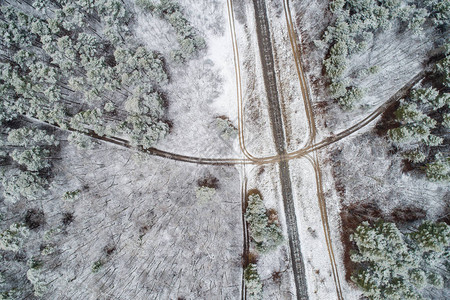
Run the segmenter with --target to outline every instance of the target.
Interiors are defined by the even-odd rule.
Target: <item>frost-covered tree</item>
[[[429,17],[429,12],[425,9],[421,8],[419,9],[415,9],[411,10],[411,14],[408,19],[408,29],[412,30],[412,31],[416,34],[420,33],[423,29],[423,25],[428,17]]]
[[[144,149],[152,147],[156,143],[167,135],[169,131],[169,126],[164,122],[155,120],[154,118],[148,116],[142,115],[133,114],[127,117],[126,121],[119,125],[120,126],[116,129],[120,132],[129,136],[131,140],[131,144],[134,146],[142,146]]]
[[[25,224],[19,223],[15,223],[11,225],[10,224],[10,228],[0,233],[0,249],[9,251],[13,251],[15,252],[21,249],[24,243],[26,238],[28,238],[29,234],[29,230]]]
[[[27,170],[32,171],[38,171],[50,166],[49,160],[50,152],[47,148],[51,146],[55,146],[59,143],[53,135],[49,135],[46,131],[33,128],[27,128],[24,127],[11,130],[8,135],[7,140],[8,145],[17,148],[11,152],[10,155],[17,163],[26,166]]]
[[[338,81],[333,81],[330,85],[329,89],[331,94],[333,97],[334,98],[338,98],[342,97],[346,94],[347,82],[340,80]]]
[[[450,104],[450,93],[445,93],[439,94],[439,91],[431,87],[427,88],[416,89],[411,92],[410,98],[413,102],[420,103],[427,105],[432,109],[435,110],[439,109],[445,105]]]
[[[341,107],[345,109],[351,109],[355,107],[356,103],[358,103],[362,98],[364,94],[364,93],[362,89],[357,87],[352,87],[348,89],[347,89],[346,93],[341,97],[338,100]]]
[[[135,49],[129,49],[122,47],[118,47],[114,52],[115,62],[116,60],[115,72],[121,76],[122,85],[131,85],[146,78],[160,84],[164,84],[168,82],[168,78],[162,57],[155,52],[149,52],[143,47],[139,47]]]
[[[413,2],[418,5],[405,3],[400,0],[379,1],[341,0],[333,0],[330,4],[330,9],[335,16],[335,22],[327,27],[320,41],[314,41],[319,48],[329,47],[328,56],[323,62],[325,71],[331,82],[330,91],[334,99],[341,98],[340,104],[347,109],[352,108],[350,104],[355,102],[348,99],[355,96],[349,92],[344,99],[344,90],[339,82],[347,78],[346,69],[353,54],[363,52],[373,40],[374,35],[392,27],[397,20],[414,33],[420,33],[427,19],[432,18],[448,23],[448,1],[428,0],[424,2]],[[360,72],[358,77],[367,75],[377,70],[370,67],[367,71]],[[442,63],[442,69],[448,71],[448,60]],[[351,80],[345,87],[355,85]]]
[[[425,170],[427,178],[432,181],[437,181],[446,182],[450,181],[450,157],[446,156],[445,156],[441,153],[437,153],[434,160],[426,165],[426,169]]]
[[[15,146],[29,146],[46,145],[48,146],[55,145],[55,146],[59,144],[54,135],[49,134],[44,130],[23,127],[18,129],[14,129],[9,132],[7,139],[8,143]]]
[[[398,121],[405,123],[411,123],[423,120],[425,116],[422,111],[420,111],[415,103],[410,103],[402,101],[400,104],[398,109],[394,113]]]
[[[398,108],[395,112],[396,119],[402,124],[399,127],[388,130],[388,135],[391,140],[392,141],[397,144],[404,144],[412,142],[420,142],[428,146],[435,146],[439,145],[443,142],[443,138],[431,134],[431,130],[435,128],[437,124],[435,120],[423,113],[421,109],[419,109],[416,103],[419,102],[427,102],[427,100],[420,100],[422,99],[439,98],[439,96],[434,94],[434,90],[416,90],[413,94],[414,102],[410,102],[402,100]]]
[[[441,26],[448,28],[450,24],[450,1],[446,0],[441,1],[437,0],[425,0],[424,3],[427,9],[430,13],[431,17],[433,21],[436,25]]]
[[[32,172],[26,171],[20,171],[16,170],[10,174],[8,174],[2,178],[2,182],[4,189],[3,194],[6,200],[10,202],[15,203],[23,197],[30,200],[36,200],[41,196],[45,189],[45,185],[48,183],[46,179],[40,177],[36,174]]]
[[[419,163],[423,162],[426,158],[426,156],[422,151],[418,150],[412,150],[414,151],[409,151],[404,153],[403,156],[406,159],[414,163]]]
[[[261,197],[257,194],[252,194],[248,196],[248,205],[245,214],[245,220],[249,223],[250,231],[251,238],[255,241],[257,250],[263,253],[269,252],[275,250],[284,240],[281,229],[277,224],[273,223],[269,223],[269,219],[266,213],[266,208]]]
[[[92,109],[80,112],[73,116],[70,122],[71,127],[82,132],[88,133],[90,129],[94,131],[99,135],[103,135],[104,129],[104,122],[102,118],[102,111],[98,108],[96,109]]]
[[[372,225],[366,222],[357,227],[351,239],[355,244],[357,249],[351,256],[352,260],[360,265],[351,278],[363,291],[364,295],[370,299],[422,299],[421,292],[424,287],[439,286],[440,281],[439,264],[448,263],[447,253],[450,239],[450,227],[444,223],[435,224],[430,222],[424,222],[415,232],[405,235],[400,232],[395,224],[380,221]]]
[[[71,133],[68,137],[68,141],[73,145],[78,146],[76,147],[80,150],[87,149],[93,149],[97,143],[96,141],[95,141],[90,137],[85,134],[77,132],[71,132]]]
[[[137,0],[136,3],[138,7],[145,11],[151,12],[155,13],[169,22],[176,32],[178,41],[180,48],[172,52],[171,56],[176,61],[183,62],[196,56],[198,52],[206,47],[206,42],[197,32],[195,28],[191,26],[187,19],[184,16],[180,5],[172,0],[161,0],[158,5],[146,0]]]
[[[125,110],[132,114],[143,114],[151,116],[155,118],[162,118],[164,111],[163,104],[163,100],[160,94],[156,92],[149,88],[138,87],[134,89],[133,94],[128,97],[125,103]]]
[[[247,295],[248,299],[253,300],[261,300],[263,295],[262,293],[263,289],[262,283],[259,275],[257,271],[257,267],[256,264],[250,264],[245,268],[244,273],[244,278]]]
[[[50,151],[39,147],[34,147],[21,151],[15,150],[11,153],[11,157],[18,163],[25,166],[30,171],[38,171],[45,168],[48,168],[50,165],[47,159],[50,155]]]
[[[443,126],[448,129],[450,129],[450,113],[445,113],[441,116],[443,117],[442,126]]]

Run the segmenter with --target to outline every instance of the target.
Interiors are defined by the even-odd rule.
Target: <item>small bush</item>
[[[261,300],[262,298],[262,290],[263,288],[261,280],[259,275],[257,271],[257,266],[254,264],[250,264],[245,268],[244,273],[244,278],[247,295],[249,300]]]
[[[63,199],[69,201],[73,201],[79,198],[81,191],[79,189],[75,189],[77,190],[69,191],[65,192],[63,196]]]
[[[98,260],[93,264],[91,269],[92,273],[96,273],[102,268],[104,264],[101,260]]]
[[[211,200],[214,196],[216,192],[216,189],[214,188],[209,187],[205,186],[201,186],[196,189],[196,198],[201,202],[207,202]]]
[[[216,122],[217,128],[221,137],[226,140],[231,140],[237,137],[238,133],[237,129],[232,123],[229,119],[218,117],[220,118],[216,118]]]

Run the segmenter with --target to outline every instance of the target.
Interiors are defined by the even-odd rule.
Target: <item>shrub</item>
[[[92,273],[96,273],[102,268],[104,264],[101,260],[98,260],[93,263],[95,264],[93,264],[91,269]]]
[[[262,298],[262,283],[260,279],[260,277],[257,271],[257,266],[254,264],[250,264],[245,268],[244,273],[244,278],[247,295],[249,300],[261,300]]]
[[[207,202],[211,200],[214,196],[216,192],[216,189],[211,187],[203,186],[199,187],[197,187],[196,192],[196,198],[201,202]]]
[[[237,129],[232,123],[229,119],[219,117],[217,118],[216,119],[216,124],[221,137],[226,140],[231,140],[237,137],[238,133]]]
[[[77,190],[69,191],[65,192],[63,196],[63,199],[69,201],[73,201],[79,198],[81,191],[79,189],[75,189]]]

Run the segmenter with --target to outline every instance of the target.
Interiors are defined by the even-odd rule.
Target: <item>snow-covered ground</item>
[[[68,190],[81,189],[80,198],[70,203],[58,197],[38,204],[46,214],[46,225],[41,232],[60,226],[63,212],[72,212],[74,220],[49,242],[56,242],[57,254],[48,256],[44,264],[47,279],[52,282],[53,290],[49,296],[54,299],[175,299],[236,299],[240,296],[241,279],[242,229],[238,173],[234,167],[208,167],[176,162],[133,153],[128,150],[102,145],[93,150],[79,152],[69,145],[63,145],[61,152],[61,162],[55,164],[56,176],[53,181],[52,195],[61,195]],[[213,199],[206,203],[198,201],[195,194],[198,180],[210,176],[218,178],[218,188]],[[94,274],[91,269],[96,260],[104,261],[100,271]]]
[[[179,1],[186,18],[206,41],[207,49],[200,52],[199,57],[191,60],[184,64],[177,63],[170,59],[170,52],[178,48],[175,32],[167,22],[149,14],[139,14],[135,31],[140,40],[150,49],[157,50],[165,55],[171,83],[162,89],[168,100],[167,118],[173,125],[170,134],[156,146],[161,149],[186,155],[206,157],[237,157],[237,142],[221,139],[217,129],[215,119],[220,116],[227,116],[237,127],[237,114],[235,74],[233,62],[233,51],[229,26],[226,1]]]

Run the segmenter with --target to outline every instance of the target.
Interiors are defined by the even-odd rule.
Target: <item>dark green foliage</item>
[[[280,227],[274,223],[269,223],[269,219],[266,213],[266,209],[263,202],[261,198],[258,194],[252,194],[248,196],[248,204],[245,215],[246,220],[249,224],[252,239],[255,241],[257,250],[263,253],[269,252],[274,250],[284,241]]]
[[[350,258],[361,267],[353,274],[352,279],[363,291],[364,295],[371,299],[422,299],[421,292],[424,287],[433,287],[442,288],[442,279],[440,268],[442,264],[449,263],[448,256],[450,237],[450,227],[444,223],[437,223],[425,222],[416,230],[408,234],[404,234],[399,231],[395,224],[380,221],[372,226],[365,222],[357,227],[355,232],[350,238],[356,245],[357,249]]]

